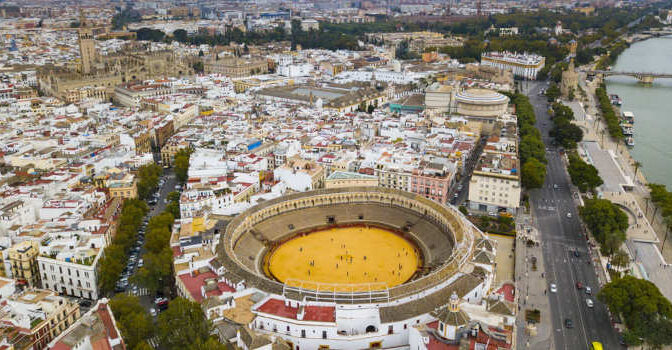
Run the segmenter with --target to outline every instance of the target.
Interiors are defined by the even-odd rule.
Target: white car
[[[567,217],[570,218],[572,217],[572,214],[571,213],[567,213]]]
[[[557,288],[556,284],[550,284],[550,290],[552,293],[556,293],[557,292]]]
[[[586,303],[589,308],[593,308],[594,305],[592,300],[590,299],[586,299]]]
[[[155,308],[151,308],[150,310],[150,314],[152,317],[156,317],[157,315],[157,310]]]

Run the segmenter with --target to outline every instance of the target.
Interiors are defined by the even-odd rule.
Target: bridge
[[[651,30],[643,31],[642,34],[650,35],[656,37],[663,37],[672,35],[672,27],[666,27],[656,30]]]
[[[642,72],[631,72],[621,71],[599,70],[590,70],[588,71],[584,71],[588,74],[592,74],[598,76],[604,77],[613,76],[628,76],[636,78],[640,83],[651,84],[655,79],[672,78],[672,73],[664,73]]]

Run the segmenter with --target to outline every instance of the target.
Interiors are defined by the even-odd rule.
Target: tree
[[[176,191],[172,191],[168,193],[166,199],[169,201],[175,201],[179,202],[180,198],[180,193]]]
[[[559,144],[568,149],[575,149],[578,142],[582,141],[583,137],[583,133],[582,129],[578,126],[570,122],[566,119],[554,119],[554,126],[551,130],[549,134],[556,139]]]
[[[148,28],[143,27],[136,31],[136,40],[159,42],[163,41],[165,37],[165,33],[160,30]]]
[[[672,314],[672,304],[661,294],[659,289],[652,282],[630,276],[625,276],[606,284],[598,294],[598,299],[606,304],[612,313],[620,314],[631,333],[627,339],[640,337],[646,342],[655,346],[671,344],[670,334],[662,334],[666,332],[672,333],[672,325],[670,321]]]
[[[603,245],[602,250],[605,255],[611,255],[625,240],[625,232],[628,227],[628,217],[620,208],[608,200],[604,199],[586,199],[583,206],[579,208],[579,212],[584,222],[588,228],[593,234],[598,242]]]
[[[149,252],[144,255],[144,265],[138,271],[134,277],[136,282],[149,290],[152,294],[162,290],[166,286],[171,284],[172,280],[172,271],[173,255],[172,250],[168,247],[166,247],[158,253],[153,252]]]
[[[139,12],[135,10],[130,6],[125,9],[114,16],[111,21],[114,30],[120,30],[129,23],[134,22],[141,22],[142,18]]]
[[[591,191],[595,192],[595,188],[603,184],[603,180],[601,178],[597,169],[592,165],[585,162],[577,155],[571,155],[569,158],[569,163],[568,170],[572,183],[579,188],[580,191],[584,192]]]
[[[519,145],[519,149],[520,159],[523,164],[527,162],[529,158],[534,158],[541,162],[546,163],[545,152],[545,146],[541,139],[535,135],[530,134],[522,137]]]
[[[200,57],[204,57],[204,53],[203,50],[199,50],[198,56]]]
[[[634,175],[635,179],[637,178],[637,174],[638,170],[642,165],[643,164],[639,161],[635,161],[633,165],[634,165],[635,169],[635,171]]]
[[[367,111],[370,115],[375,109],[375,106],[372,104],[370,104],[367,109]]]
[[[175,39],[176,40],[183,43],[187,42],[187,38],[188,34],[185,29],[178,29],[173,32],[173,36]]]
[[[193,63],[192,67],[196,73],[203,73],[204,71],[204,64],[202,61],[198,61]]]
[[[628,266],[630,259],[629,255],[624,251],[622,249],[618,249],[611,257],[611,263],[615,266],[619,268],[622,268]]]
[[[154,348],[145,341],[143,341],[141,342],[132,349],[134,350],[155,350]]]
[[[169,229],[161,227],[163,228],[156,228],[149,231],[148,230],[145,247],[149,252],[158,253],[162,251],[167,245],[170,239],[171,233]]]
[[[110,306],[114,314],[123,338],[129,348],[135,348],[146,340],[152,337],[154,329],[151,317],[145,310],[140,303],[138,297],[124,294],[117,294],[110,300]]]
[[[541,188],[543,185],[546,173],[546,166],[535,158],[531,158],[523,165],[521,175],[522,179],[522,183],[525,188],[530,189]]]
[[[464,205],[463,207],[462,205],[458,207],[459,210],[463,215],[468,216],[469,214],[468,210]]]
[[[176,154],[174,160],[174,168],[177,179],[179,182],[184,183],[187,179],[189,164],[190,155],[194,151],[190,148],[179,149]]]
[[[117,221],[118,225],[117,232],[111,244],[105,248],[102,258],[98,265],[98,271],[99,277],[98,282],[102,293],[108,293],[112,291],[124,268],[124,263],[127,259],[131,247],[136,241],[137,231],[141,223],[142,219],[148,211],[147,204],[143,201],[135,199],[127,199],[123,204],[120,216]]]
[[[111,292],[114,288],[124,268],[124,261],[126,261],[126,255],[122,246],[117,244],[112,244],[104,249],[104,255],[101,259],[98,266],[99,272],[99,277],[98,281],[100,289],[104,293]]]
[[[197,342],[190,347],[190,350],[226,350],[228,349],[227,345],[226,345],[222,343],[217,339],[215,337],[211,336],[204,342],[199,339]]]
[[[161,346],[170,350],[182,350],[200,342],[205,343],[210,336],[211,326],[199,304],[183,298],[175,298],[169,305],[168,309],[159,315],[157,326],[157,331]]]
[[[138,191],[138,195],[141,199],[145,199],[149,198],[150,194],[158,187],[159,179],[162,173],[162,168],[156,164],[152,164],[141,166],[138,170],[138,180],[137,185]]]
[[[547,89],[545,94],[549,102],[553,102],[554,101],[559,97],[561,93],[559,88],[556,83],[551,83],[549,87]]]

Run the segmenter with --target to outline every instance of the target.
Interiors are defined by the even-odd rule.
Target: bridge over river
[[[642,72],[613,71],[609,70],[589,70],[584,72],[591,74],[602,77],[602,78],[610,76],[630,76],[636,78],[640,83],[651,84],[655,79],[672,78],[672,73],[664,73]]]

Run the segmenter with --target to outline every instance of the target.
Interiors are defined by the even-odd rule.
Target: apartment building
[[[18,243],[9,248],[7,254],[8,256],[7,260],[10,266],[13,278],[16,279],[19,285],[26,285],[30,287],[37,287],[40,283],[40,276],[37,261],[37,257],[39,253],[39,242],[32,240],[31,240]]]
[[[52,234],[50,239],[45,246],[40,247],[40,255],[37,259],[43,288],[48,289],[67,295],[95,300],[99,298],[99,293],[97,279],[97,266],[106,243],[104,235],[97,235],[82,231],[73,231],[71,232],[61,232],[57,234]]]
[[[531,80],[536,79],[538,72],[545,66],[545,57],[535,54],[508,52],[489,52],[483,54],[481,58],[481,64],[492,66],[502,69],[511,70],[515,76]]]
[[[80,317],[79,304],[66,298],[59,296],[54,291],[31,288],[10,296],[3,300],[5,305],[0,316],[0,322],[13,334],[16,341],[13,349],[20,350],[37,350],[46,349],[49,342],[62,333]]]

